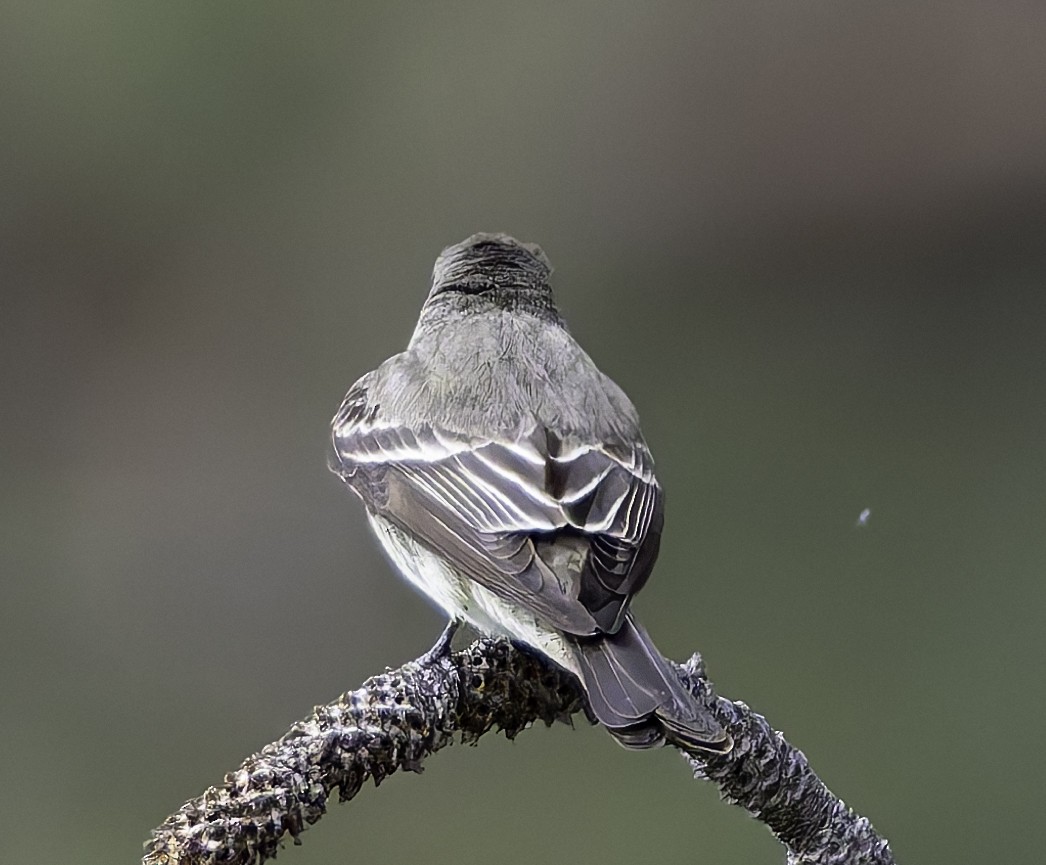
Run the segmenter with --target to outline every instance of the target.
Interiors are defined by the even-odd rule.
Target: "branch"
[[[502,729],[510,739],[538,719],[549,726],[585,709],[574,677],[500,640],[479,640],[464,650],[437,660],[425,657],[370,679],[359,688],[293,725],[286,735],[245,761],[239,769],[167,818],[146,843],[143,865],[255,865],[273,857],[286,833],[298,844],[300,833],[323,816],[330,796],[336,789],[342,802],[354,797],[369,778],[376,784],[400,768],[421,772],[421,761],[458,738],[469,744],[491,729]],[[717,696],[706,678],[699,655],[678,671],[695,695],[707,704],[733,736],[735,746],[728,755],[685,755],[696,777],[716,783],[724,800],[741,806],[766,825],[788,849],[788,865],[894,865],[887,841],[827,789],[808,765],[806,757],[746,706]]]

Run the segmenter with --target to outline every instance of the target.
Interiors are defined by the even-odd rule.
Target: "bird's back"
[[[382,395],[384,412],[413,427],[425,423],[453,432],[494,439],[524,432],[537,426],[557,431],[563,438],[581,444],[611,444],[641,439],[637,414],[628,398],[615,383],[602,373],[564,327],[547,327],[537,316],[496,308],[446,320],[416,335],[407,350],[379,368],[375,391]]]

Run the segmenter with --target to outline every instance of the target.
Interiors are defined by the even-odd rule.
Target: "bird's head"
[[[435,262],[428,301],[452,292],[464,295],[482,295],[495,305],[535,304],[552,306],[552,298],[549,278],[553,269],[542,249],[535,244],[521,242],[505,234],[495,233],[479,233],[444,249]]]

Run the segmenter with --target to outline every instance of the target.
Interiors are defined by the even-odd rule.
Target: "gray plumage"
[[[445,250],[436,261],[431,289],[408,347],[353,384],[333,421],[331,467],[363,500],[371,526],[398,569],[456,620],[465,620],[483,632],[505,635],[537,649],[580,678],[595,716],[626,746],[643,748],[669,741],[688,749],[729,750],[731,740],[719,724],[693,699],[628,610],[631,599],[648,578],[657,555],[663,519],[663,499],[633,405],[617,385],[602,373],[569,334],[554,304],[549,279],[552,269],[541,249],[503,235],[479,234]]]

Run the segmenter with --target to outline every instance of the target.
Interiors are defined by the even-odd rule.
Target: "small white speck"
[[[871,508],[865,508],[860,513],[855,523],[855,527],[867,527],[871,514]]]

